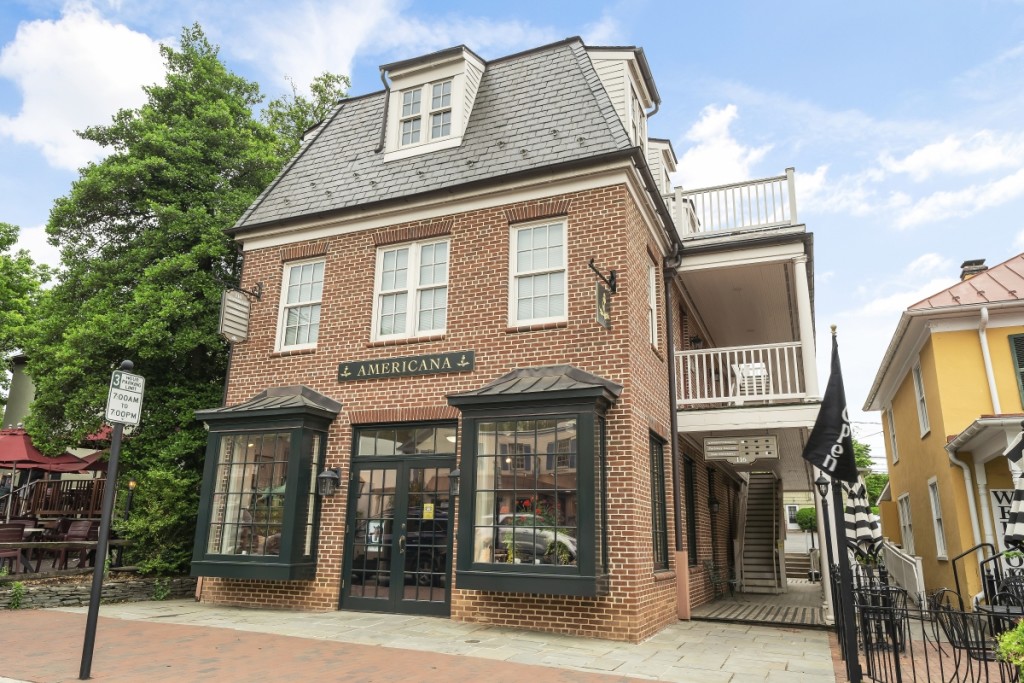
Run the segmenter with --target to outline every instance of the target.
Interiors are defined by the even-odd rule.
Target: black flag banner
[[[846,400],[835,331],[833,326],[831,365],[830,374],[818,416],[816,420],[803,453],[803,458],[814,465],[834,479],[838,479],[852,484],[857,482],[857,471],[852,441],[852,432],[847,410]]]

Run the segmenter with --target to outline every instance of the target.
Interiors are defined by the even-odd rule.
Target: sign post
[[[125,424],[137,426],[140,422],[145,380],[142,376],[130,374],[134,364],[126,359],[112,375],[106,409],[105,420],[113,425],[113,430],[106,482],[103,493],[101,519],[94,563],[94,569],[80,671],[79,680],[86,680],[90,678],[102,584],[107,554],[114,496],[116,488],[118,460],[123,432]]]

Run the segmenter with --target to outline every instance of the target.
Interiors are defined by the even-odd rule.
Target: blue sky
[[[142,103],[141,85],[161,78],[158,42],[174,42],[183,25],[199,21],[231,69],[259,83],[269,98],[286,92],[288,76],[301,86],[325,69],[351,75],[353,95],[380,90],[378,65],[463,43],[487,60],[577,34],[590,44],[643,46],[664,102],[649,126],[651,136],[671,139],[681,163],[675,183],[695,187],[781,174],[788,165],[797,168],[798,213],[815,237],[816,308],[822,382],[827,374],[828,324],[837,323],[849,402],[859,435],[881,454],[879,416],[858,411],[903,308],[956,281],[962,260],[983,257],[992,266],[1024,250],[1024,9],[1022,1],[825,3],[800,0],[785,2],[538,2],[524,0],[514,3],[318,0],[295,1],[8,0],[0,5],[0,220],[22,226],[22,243],[42,262],[58,262],[41,231],[54,199],[66,193],[82,164],[99,158],[99,150],[76,139],[72,130],[107,121],[116,109]]]

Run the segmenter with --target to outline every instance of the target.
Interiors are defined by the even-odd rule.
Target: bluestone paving
[[[95,680],[246,680],[255,675],[265,680],[436,681],[439,670],[449,678],[496,681],[619,681],[631,679],[711,683],[738,683],[780,681],[791,683],[835,683],[829,642],[826,632],[707,622],[677,622],[639,645],[451,621],[445,618],[351,612],[304,613],[221,607],[181,600],[102,606],[93,671]],[[46,683],[77,679],[85,608],[10,613],[0,614],[0,628],[19,634],[19,657],[0,660],[0,676]],[[153,649],[145,666],[130,677],[126,664],[137,660],[136,653],[118,650],[126,642],[137,644],[143,633],[168,645]],[[50,655],[53,641],[72,651],[55,663]],[[259,666],[252,662],[274,657],[272,665]]]

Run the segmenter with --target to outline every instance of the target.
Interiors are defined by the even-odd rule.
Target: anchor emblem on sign
[[[347,378],[351,376],[351,373],[349,369],[349,366],[346,364],[343,368],[343,369],[339,374],[340,377],[344,377]]]
[[[460,360],[457,364],[458,367],[465,367],[469,364],[467,360],[466,361],[466,356],[467,355],[463,354],[460,359]]]

